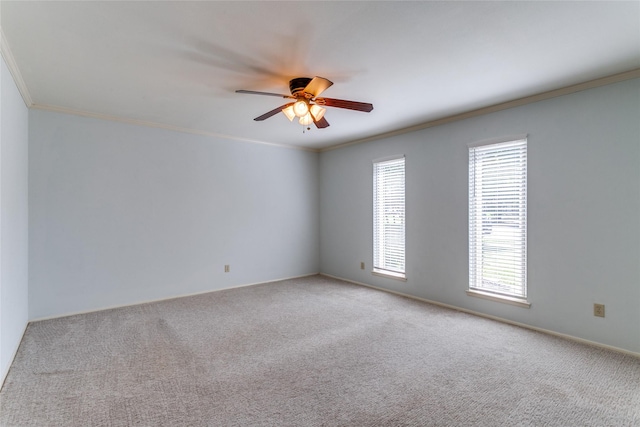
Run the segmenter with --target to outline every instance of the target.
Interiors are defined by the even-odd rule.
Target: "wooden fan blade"
[[[260,116],[255,118],[254,121],[262,121],[275,115],[282,111],[284,109],[294,104],[292,103],[288,103],[272,110]]]
[[[345,100],[336,99],[328,98],[318,98],[314,101],[320,105],[348,109],[364,112],[369,112],[373,110],[373,105],[369,103],[358,102]]]
[[[327,120],[323,117],[319,120],[314,120],[314,125],[315,123],[316,127],[320,129],[329,127],[330,126]]]
[[[321,77],[316,76],[308,83],[303,92],[310,94],[314,97],[319,96],[322,92],[328,88],[334,83],[329,80]]]
[[[253,94],[259,95],[274,96],[284,98],[289,98],[294,99],[296,98],[290,95],[286,95],[268,92],[264,92],[247,90],[237,90],[235,91],[236,93]]]

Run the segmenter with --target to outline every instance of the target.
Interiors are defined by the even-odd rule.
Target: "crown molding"
[[[611,84],[633,79],[640,78],[640,69],[634,69],[629,71],[616,74],[557,89],[481,108],[441,118],[416,125],[368,137],[325,148],[318,150],[321,152],[329,151],[376,140],[395,136],[466,119],[520,106],[537,102],[552,98],[570,94]]]
[[[34,104],[28,90],[27,86],[18,67],[1,27],[0,28],[0,48],[1,54],[5,61],[10,72],[27,108],[29,108]]]
[[[318,150],[310,148],[290,145],[273,143],[264,141],[227,135],[203,130],[185,128],[167,124],[120,117],[74,109],[52,105],[36,104],[31,104],[30,108],[34,109],[67,114],[97,119],[117,122],[146,127],[162,129],[177,132],[237,141],[271,146],[311,152],[318,152]]]

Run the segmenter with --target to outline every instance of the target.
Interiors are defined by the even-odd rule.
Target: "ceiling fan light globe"
[[[293,106],[290,106],[282,110],[283,114],[291,121],[296,117]]]
[[[304,117],[309,111],[309,105],[303,100],[299,100],[294,103],[293,108],[294,114],[298,117]]]
[[[317,121],[322,119],[326,111],[326,109],[315,104],[310,106],[310,112],[314,119]]]
[[[313,118],[310,113],[307,113],[307,114],[300,118],[299,121],[300,124],[306,126],[311,125],[309,124],[313,123]]]

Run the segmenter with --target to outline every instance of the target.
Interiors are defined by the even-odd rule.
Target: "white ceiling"
[[[320,149],[405,128],[448,116],[602,77],[640,68],[640,2],[172,2],[0,2],[2,31],[34,106],[62,108],[239,139]],[[288,79],[295,77],[326,77],[335,83],[322,96],[373,103],[374,111],[366,113],[329,108],[325,116],[332,126],[302,133],[302,126],[279,114],[261,123],[252,119],[286,102],[276,97],[235,94],[236,88],[288,94]]]

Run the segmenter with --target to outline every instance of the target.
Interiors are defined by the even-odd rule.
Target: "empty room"
[[[383,1],[0,1],[0,426],[640,426],[640,1],[513,2]]]

